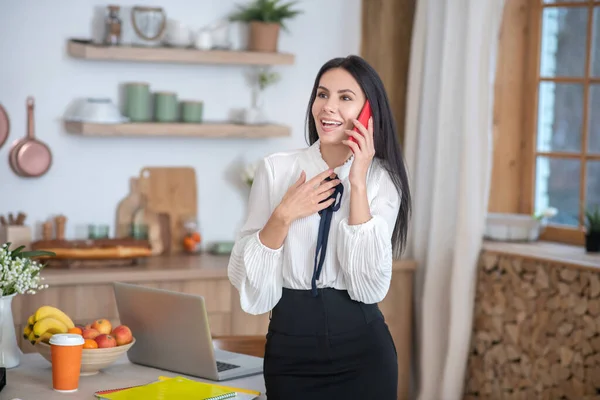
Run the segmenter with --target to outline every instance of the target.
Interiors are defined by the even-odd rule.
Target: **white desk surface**
[[[20,365],[7,371],[7,384],[0,393],[0,400],[6,400],[19,399],[23,400],[84,399],[95,399],[93,394],[95,391],[136,385],[152,382],[160,376],[185,376],[185,375],[142,366],[130,363],[125,354],[109,367],[95,375],[80,377],[79,390],[73,393],[63,393],[55,392],[52,388],[51,364],[37,353],[23,354]],[[261,392],[260,400],[266,400],[263,374],[220,382],[215,382],[195,377],[187,377],[200,381],[253,390]]]

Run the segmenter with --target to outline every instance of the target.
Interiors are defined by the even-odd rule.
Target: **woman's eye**
[[[342,100],[347,101],[353,100],[350,98],[352,97],[347,96],[342,96]]]
[[[326,98],[326,94],[322,92],[320,93],[318,93],[318,97],[321,98]]]

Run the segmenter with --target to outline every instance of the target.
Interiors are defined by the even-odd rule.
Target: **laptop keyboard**
[[[237,368],[240,366],[218,361],[216,363],[218,372],[221,372]]]

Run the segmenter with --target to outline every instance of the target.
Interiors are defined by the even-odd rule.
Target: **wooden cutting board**
[[[165,249],[169,249],[171,253],[183,252],[184,222],[190,219],[197,221],[197,182],[194,168],[188,167],[145,167],[140,171],[139,186],[140,193],[146,196],[147,202],[146,208],[159,215],[164,214],[163,219],[169,221],[169,227],[170,245],[164,245]]]
[[[135,212],[140,208],[142,199],[139,190],[139,183],[137,178],[130,178],[130,193],[118,204],[116,214],[115,237],[120,238],[130,237],[132,220]]]

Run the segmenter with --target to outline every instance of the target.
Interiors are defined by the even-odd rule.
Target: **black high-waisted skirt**
[[[266,343],[264,362],[264,376],[268,400],[370,399],[397,400],[398,369],[396,349],[384,318],[376,304],[366,304],[352,300],[346,291],[328,288],[318,290],[318,297],[312,297],[311,291],[284,289],[282,297],[272,312]]]

